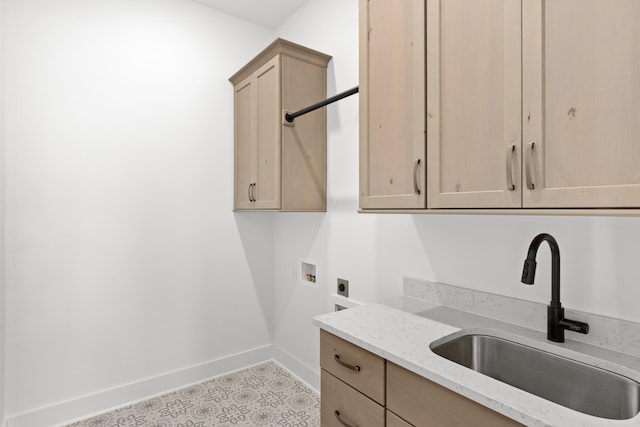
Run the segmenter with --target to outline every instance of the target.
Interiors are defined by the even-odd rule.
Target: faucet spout
[[[547,338],[552,341],[557,342],[564,342],[564,330],[566,329],[580,333],[587,334],[590,326],[586,323],[564,318],[564,312],[560,300],[560,254],[559,247],[554,237],[548,234],[543,233],[536,236],[531,242],[524,265],[521,279],[522,283],[530,285],[534,284],[535,276],[537,251],[542,242],[547,242],[551,250],[552,260],[552,280],[551,301],[548,306],[547,321]]]
[[[521,282],[527,284],[534,285],[536,266],[536,258],[538,250],[541,244],[546,241],[550,247],[552,258],[552,295],[550,305],[553,307],[560,306],[560,252],[558,244],[554,237],[545,233],[543,233],[536,236],[531,242],[525,262]]]

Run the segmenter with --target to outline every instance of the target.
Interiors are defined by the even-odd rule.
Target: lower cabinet
[[[323,369],[321,373],[321,425],[324,427],[343,427],[358,426],[385,427],[385,408],[358,391],[332,375]]]
[[[388,410],[386,412],[386,427],[411,427],[411,424],[408,423],[396,415],[392,412]]]
[[[321,377],[321,427],[328,427],[449,427],[513,427],[522,425],[498,413],[380,357],[366,350],[321,329],[320,351]]]
[[[320,340],[321,353],[320,360],[321,368],[346,383],[371,399],[384,406],[385,402],[385,359],[325,331],[321,331]]]
[[[429,380],[392,363],[387,360],[387,409],[417,427],[427,426],[440,427],[464,427],[469,426],[484,427],[510,427],[523,425],[504,416]]]

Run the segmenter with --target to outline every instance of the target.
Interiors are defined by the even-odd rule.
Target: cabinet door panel
[[[360,169],[360,208],[425,208],[425,123],[424,86],[424,0],[361,0],[360,7]]]
[[[234,105],[235,109],[235,182],[234,209],[249,209],[252,205],[251,185],[255,182],[255,177],[253,173],[255,166],[256,156],[254,155],[257,136],[256,118],[254,105],[255,93],[255,79],[249,77],[235,87]]]
[[[387,409],[397,414],[415,426],[423,427],[451,427],[474,426],[509,427],[517,427],[522,425],[492,410],[437,384],[432,382],[388,361],[387,363]]]
[[[640,86],[637,79],[640,74],[640,25],[640,3],[636,0],[565,0],[559,1],[525,0],[523,13],[524,85],[524,129],[527,171],[534,188],[524,190],[524,207],[640,207]]]
[[[521,139],[521,8],[519,0],[427,0],[427,84],[428,208],[450,208],[521,207],[520,167]]]

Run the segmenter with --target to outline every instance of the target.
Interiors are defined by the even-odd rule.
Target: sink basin
[[[632,418],[640,412],[640,384],[624,376],[560,356],[493,336],[472,334],[462,336],[431,347],[433,352],[458,364],[558,404],[580,412],[602,418],[620,420]]]

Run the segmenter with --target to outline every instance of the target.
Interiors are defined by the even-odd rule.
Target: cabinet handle
[[[354,371],[358,372],[361,370],[360,366],[355,365],[351,365],[346,363],[341,360],[339,355],[335,354],[334,356],[334,360],[342,366]]]
[[[248,187],[248,197],[250,202],[253,202],[252,197],[252,190],[251,192],[253,184],[250,184]]]
[[[342,419],[339,411],[337,410],[334,411],[335,416],[342,425],[346,427],[359,427],[355,424],[352,424],[348,423]]]
[[[507,152],[506,167],[507,165],[507,187],[509,191],[514,191],[516,187],[514,183],[513,172],[513,162],[514,154],[516,150],[516,145],[512,145],[508,147]]]
[[[253,183],[249,185],[248,193],[249,199],[250,202],[254,202],[256,201],[255,196],[255,189],[256,183]]]
[[[535,143],[528,144],[527,154],[526,177],[527,184],[527,188],[531,190],[535,189],[535,184],[533,181],[533,155],[534,147]]]
[[[418,177],[418,169],[421,163],[421,159],[418,159],[415,163],[413,172],[414,184],[414,190],[417,195],[420,195],[421,193],[419,186]]]

